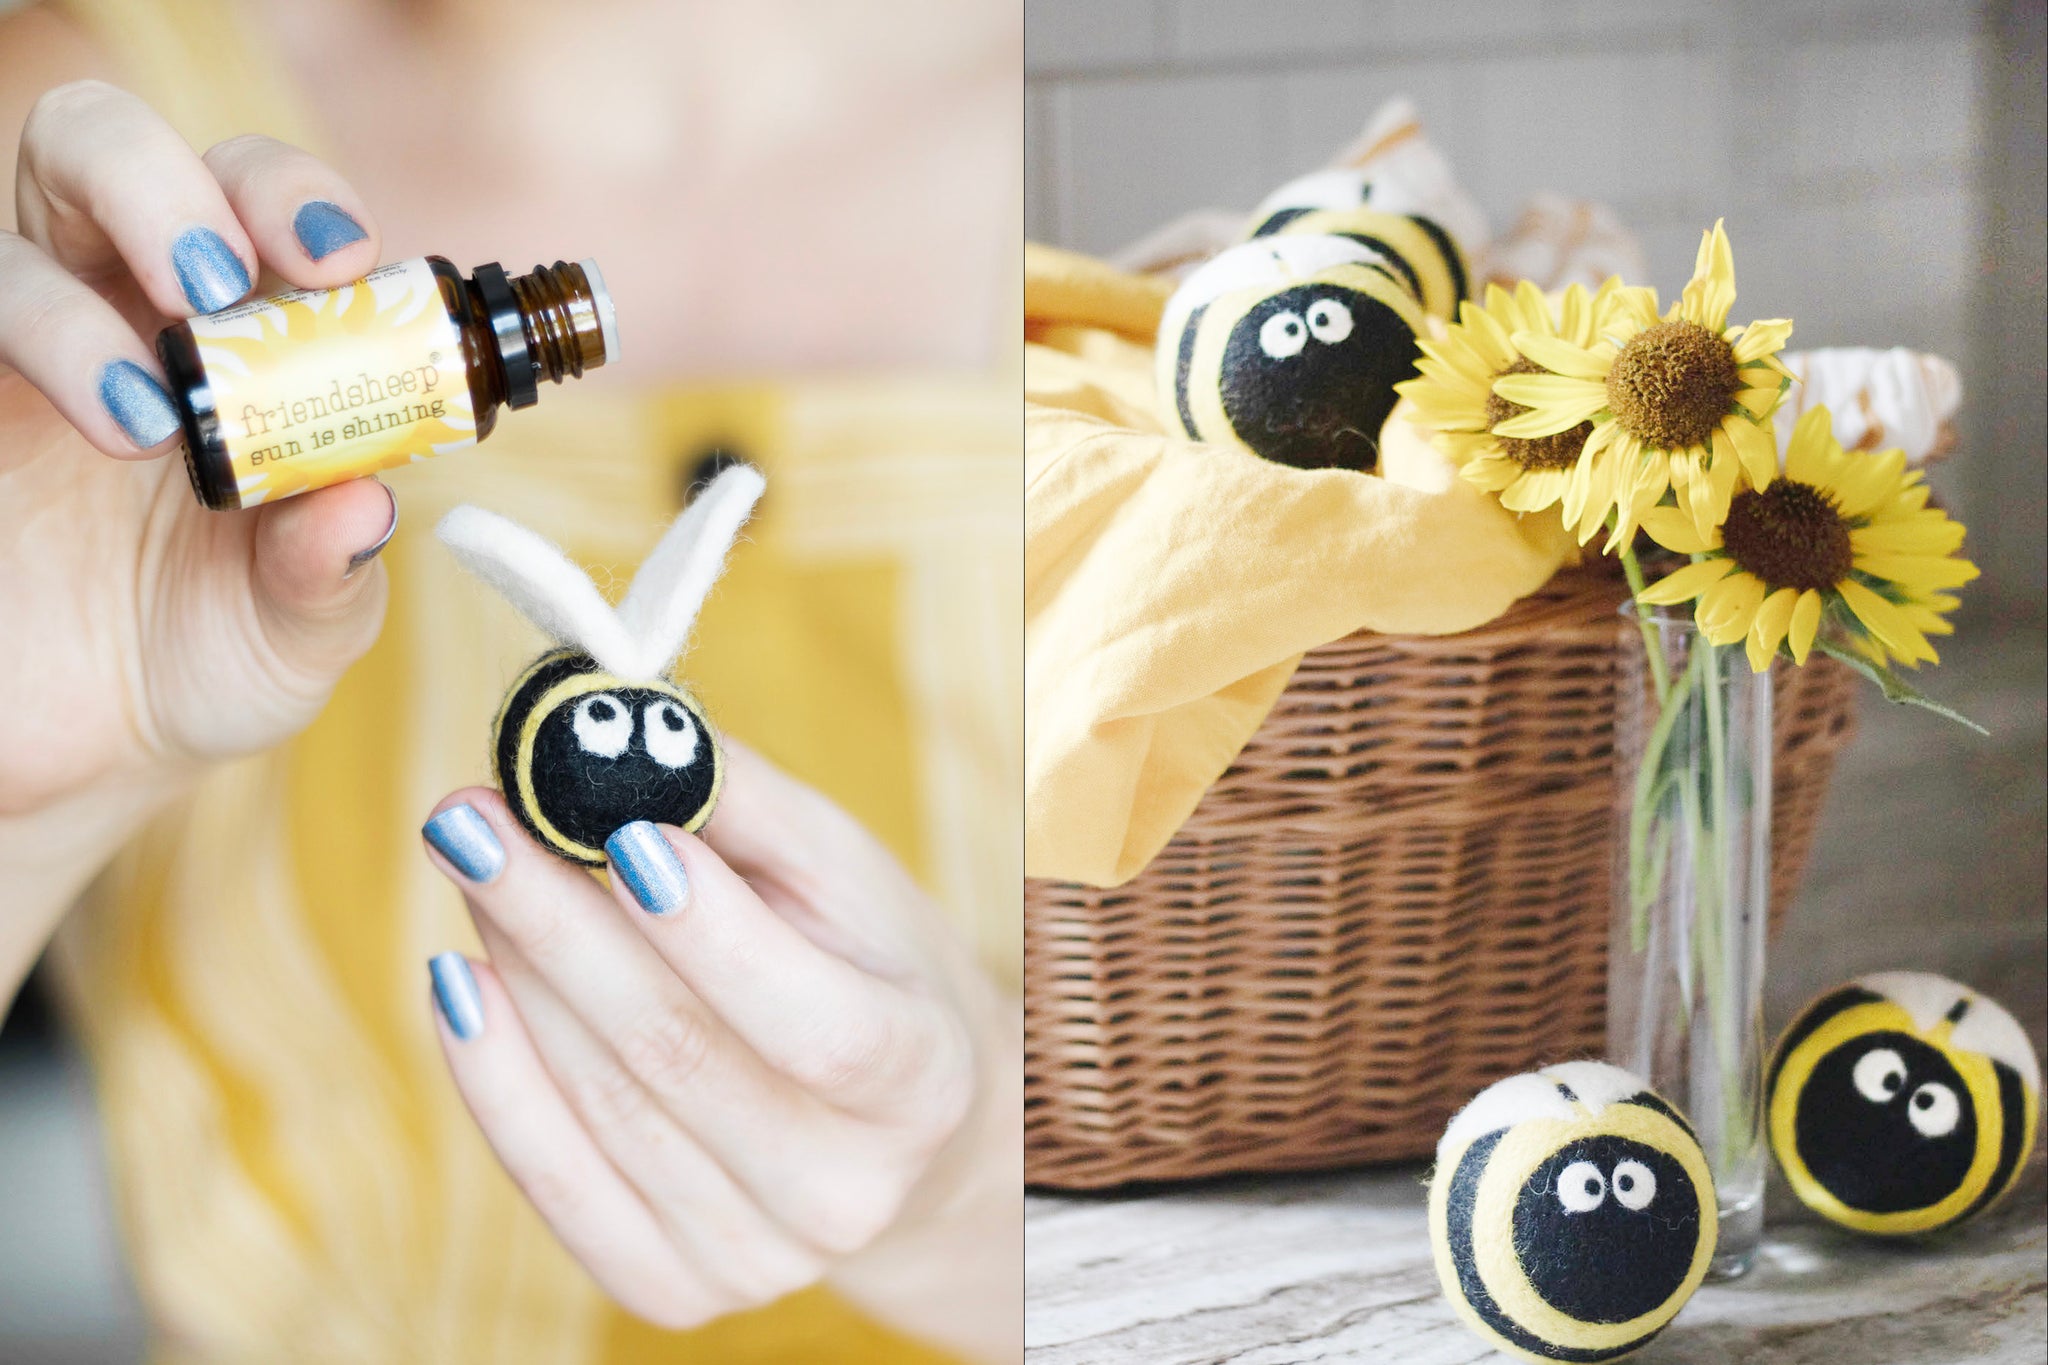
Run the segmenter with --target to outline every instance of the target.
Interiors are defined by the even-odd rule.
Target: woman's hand
[[[167,322],[227,307],[248,294],[261,268],[295,287],[331,287],[361,276],[377,262],[377,226],[342,177],[307,154],[264,137],[233,138],[200,156],[143,102],[107,84],[87,80],[48,91],[21,129],[16,178],[17,232],[0,231],[0,635],[10,646],[0,666],[0,887],[0,1002],[67,903],[133,824],[199,763],[269,747],[310,722],[345,668],[369,646],[380,624],[385,588],[381,569],[361,567],[393,530],[397,507],[374,481],[344,485],[242,513],[209,513],[196,502],[177,452],[178,427],[152,343]]]
[[[1018,1011],[982,974],[936,908],[881,846],[832,802],[732,745],[723,797],[703,839],[650,823],[625,827],[610,841],[610,888],[531,841],[495,792],[475,788],[448,796],[424,830],[437,865],[461,888],[491,960],[485,967],[448,953],[433,963],[444,1051],[467,1105],[509,1172],[567,1247],[622,1306],[659,1325],[681,1328],[766,1302],[824,1278],[884,1320],[986,1359],[1014,1359],[1019,1349],[1021,1265],[1021,1042]]]

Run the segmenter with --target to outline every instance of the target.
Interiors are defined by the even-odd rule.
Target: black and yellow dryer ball
[[[1338,235],[1355,241],[1382,255],[1430,315],[1455,320],[1459,302],[1471,295],[1470,272],[1465,254],[1452,233],[1418,201],[1397,186],[1356,170],[1326,170],[1298,178],[1270,194],[1250,216],[1247,239],[1279,235]]]
[[[1719,1236],[1715,1194],[1704,1155],[1687,1121],[1634,1075],[1604,1063],[1580,1060],[1505,1079],[1483,1090],[1452,1120],[1439,1144],[1429,1195],[1429,1230],[1442,1290],[1466,1324],[1495,1348],[1535,1361],[1606,1362],[1632,1354],[1663,1330],[1703,1281]]]
[[[710,817],[723,781],[723,761],[718,739],[695,698],[666,682],[623,681],[577,650],[564,648],[540,656],[511,687],[496,720],[493,747],[498,785],[515,816],[538,841],[565,858],[590,866],[606,864],[605,841],[622,825],[642,819],[695,831]]]
[[[1393,385],[1413,375],[1425,314],[1381,255],[1347,238],[1324,236],[1276,236],[1231,246],[1189,275],[1166,305],[1156,346],[1156,374],[1162,418],[1168,429],[1205,442],[1240,446],[1270,460],[1298,468],[1375,469],[1381,430],[1396,401]]]
[[[1925,972],[1870,974],[1822,995],[1801,1011],[1777,1042],[1766,1072],[1767,1129],[1772,1149],[1792,1189],[1809,1208],[1843,1227],[1879,1236],[1915,1235],[1951,1225],[1985,1210],[2013,1187],[2034,1144],[2040,1117],[2040,1067],[2024,1030],[2005,1009],[1956,982]]]

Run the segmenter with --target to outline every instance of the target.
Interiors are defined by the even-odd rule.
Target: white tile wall
[[[1432,137],[1498,229],[1509,225],[1527,193],[1543,189],[1607,200],[1644,239],[1654,282],[1668,295],[1686,279],[1702,227],[1725,214],[1735,241],[1744,310],[1797,319],[1797,344],[1901,344],[1945,354],[1965,369],[1965,433],[2026,431],[2029,449],[1973,450],[1938,479],[1963,514],[2001,518],[1981,540],[2013,558],[2000,586],[2039,609],[2043,502],[2038,383],[2042,327],[2012,322],[2042,316],[2038,209],[1987,252],[1987,205],[2023,204],[2040,175],[2040,145],[2013,164],[2008,148],[2040,121],[2039,0],[1514,0],[1027,0],[1028,220],[1032,237],[1106,254],[1190,208],[1246,208],[1281,180],[1320,164],[1355,135],[1385,97],[1414,98]],[[2017,342],[2032,347],[2033,365],[1972,381],[1980,358]],[[2025,493],[1993,487],[1998,460],[2028,473]],[[2016,285],[2032,302],[1993,304]],[[2031,401],[2032,424],[2007,409]],[[2013,375],[2033,373],[2031,394]]]

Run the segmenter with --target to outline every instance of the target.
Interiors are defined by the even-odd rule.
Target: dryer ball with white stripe
[[[621,826],[642,819],[696,831],[710,818],[722,785],[724,764],[719,739],[699,701],[669,677],[737,537],[765,488],[762,476],[748,465],[728,467],[692,501],[640,567],[624,600],[614,610],[587,574],[544,537],[473,505],[454,508],[442,519],[435,533],[466,569],[492,587],[559,644],[525,668],[510,688],[493,725],[493,759],[497,782],[512,812],[537,841],[566,859],[595,868],[606,864],[605,841]]]

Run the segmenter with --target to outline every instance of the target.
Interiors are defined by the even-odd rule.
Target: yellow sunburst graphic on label
[[[193,322],[195,338],[215,401],[215,411],[245,507],[414,461],[474,443],[477,427],[459,333],[448,317],[431,269],[423,259],[384,267],[355,284],[331,291],[304,291],[277,296]]]

